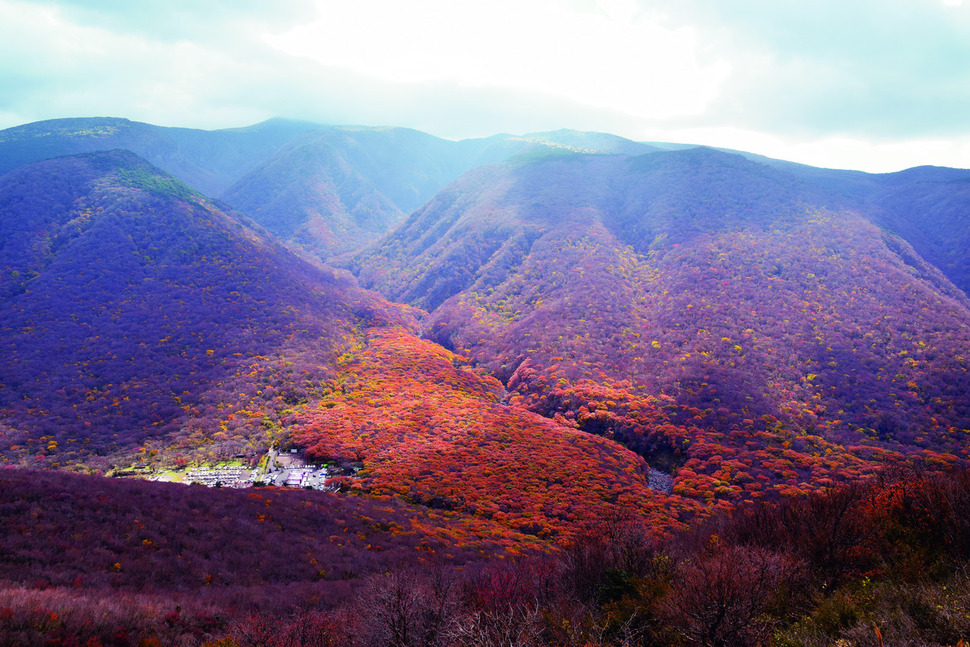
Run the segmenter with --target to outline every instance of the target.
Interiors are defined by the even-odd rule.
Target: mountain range
[[[0,131],[0,462],[19,475],[24,467],[100,474],[144,473],[232,459],[253,464],[272,447],[296,450],[309,460],[344,466],[329,496],[342,518],[388,532],[406,515],[421,519],[401,539],[396,529],[381,544],[353,543],[352,551],[392,550],[396,561],[409,559],[396,543],[435,543],[450,566],[503,559],[569,547],[620,518],[657,542],[753,506],[818,498],[897,468],[930,473],[966,469],[970,441],[970,170],[927,167],[880,175],[815,168],[736,151],[633,141],[607,134],[566,131],[451,141],[408,129],[331,126],[276,120],[241,129],[201,132],[98,117],[41,122]],[[137,540],[165,535],[166,549],[144,564],[135,544],[119,548],[147,574],[183,557],[160,527]],[[300,516],[300,505],[319,511],[323,501],[293,492],[276,520],[299,516],[299,528],[332,523],[327,514]],[[119,500],[170,499],[173,485],[118,485]],[[105,482],[45,475],[50,491],[110,491]],[[128,579],[106,575],[97,559],[75,573],[98,587],[125,587]],[[72,581],[60,563],[27,571],[57,587]],[[204,577],[204,554],[182,569],[177,588]],[[12,500],[5,504],[28,534],[40,531]],[[70,520],[38,503],[36,511],[65,526]],[[300,551],[326,552],[304,531]],[[209,492],[191,506],[222,510]],[[217,533],[232,533],[231,513],[223,511]],[[17,570],[0,565],[14,583]]]
[[[114,463],[95,458],[130,451],[184,461],[208,451],[211,458],[255,451],[268,428],[283,434],[306,425],[348,361],[369,344],[368,330],[394,320],[414,353],[423,353],[416,332],[495,384],[500,405],[534,412],[565,426],[619,441],[661,471],[690,469],[732,501],[783,488],[815,488],[859,467],[922,451],[963,460],[969,426],[967,256],[956,251],[966,231],[968,171],[926,167],[883,176],[819,169],[709,148],[642,144],[603,134],[565,131],[452,142],[405,129],[330,127],[276,120],[248,128],[213,132],[163,128],[116,119],[79,119],[33,124],[0,132],[2,224],[5,372],[2,389],[7,460],[86,462],[101,469]],[[782,453],[795,469],[767,471],[767,483],[750,479],[782,430],[800,441]],[[722,478],[724,448],[743,466],[740,477]],[[123,149],[30,160],[100,146]],[[131,151],[141,151],[189,182],[167,174]],[[378,379],[405,380],[383,364]],[[203,196],[205,188],[222,192],[217,202]]]
[[[297,251],[318,260],[356,249],[377,239],[466,170],[530,150],[566,146],[562,141],[582,145],[587,150],[648,150],[652,148],[611,136],[566,131],[517,137],[501,135],[483,139],[454,142],[405,128],[334,127],[276,119],[249,127],[214,131],[162,127],[116,118],[53,119],[0,131],[0,174],[30,162],[58,156],[112,149],[128,149],[200,192],[242,211]]]

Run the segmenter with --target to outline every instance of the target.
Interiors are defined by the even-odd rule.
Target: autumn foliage
[[[615,514],[617,509],[629,509],[660,522],[661,497],[647,488],[647,467],[640,457],[614,443],[561,425],[521,408],[499,404],[503,386],[493,379],[462,368],[459,357],[399,327],[371,327],[359,347],[341,362],[338,386],[307,414],[306,422],[294,434],[294,439],[316,460],[360,461],[362,471],[341,483],[347,490],[400,497],[408,501],[497,521],[527,535],[550,538],[568,535],[581,526]]]
[[[423,333],[503,381],[509,401],[573,427],[609,438],[642,455],[651,467],[673,473],[673,493],[712,505],[803,494],[871,474],[883,465],[917,458],[940,467],[967,459],[970,442],[970,310],[966,296],[898,236],[877,227],[874,209],[782,172],[716,151],[692,150],[629,158],[572,155],[483,169],[444,191],[377,247],[360,255],[353,267],[364,283],[431,310]]]

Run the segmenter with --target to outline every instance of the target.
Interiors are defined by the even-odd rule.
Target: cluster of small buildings
[[[246,488],[256,485],[321,490],[331,489],[327,486],[327,479],[332,476],[328,467],[318,466],[308,466],[303,459],[288,454],[277,456],[272,454],[265,468],[254,468],[240,466],[202,467],[189,468],[182,472],[168,472],[147,477],[153,480],[180,482],[187,485],[200,484],[209,487]]]
[[[215,468],[195,468],[187,470],[183,482],[188,483],[198,483],[212,488],[218,485],[223,487],[240,488],[250,487],[255,479],[256,471],[241,467],[217,467]]]

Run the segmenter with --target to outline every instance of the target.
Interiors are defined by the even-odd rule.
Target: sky
[[[114,116],[161,125],[211,129],[249,125],[276,116],[330,124],[410,127],[452,139],[565,128],[612,133],[640,141],[665,141],[726,147],[819,166],[885,172],[926,164],[970,168],[970,0],[787,0],[223,0],[0,0],[0,128],[60,117]]]

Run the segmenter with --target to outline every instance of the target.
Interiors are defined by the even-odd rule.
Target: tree
[[[722,546],[715,535],[706,549],[682,560],[677,566],[670,593],[661,603],[661,611],[687,644],[709,647],[748,647],[767,644],[777,618],[766,613],[793,580],[799,568],[798,564],[786,556],[760,548],[731,545]]]
[[[358,594],[352,613],[356,621],[355,642],[363,647],[436,647],[448,644],[446,637],[457,620],[457,597],[452,577],[442,569],[437,568],[430,571],[397,571],[373,578]]]

